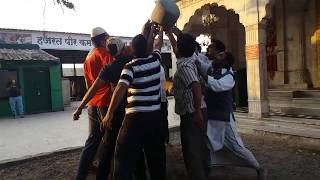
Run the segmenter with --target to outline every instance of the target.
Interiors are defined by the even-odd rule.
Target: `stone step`
[[[293,131],[300,131],[304,133],[308,133],[311,132],[316,133],[316,137],[317,135],[320,139],[320,131],[319,126],[302,124],[292,124],[281,122],[275,122],[269,121],[271,122],[265,122],[263,121],[257,122],[253,120],[243,120],[243,119],[238,121],[238,124],[243,125],[260,127],[261,128],[272,128],[273,130],[277,130],[290,129]],[[309,131],[304,131],[307,130]]]
[[[320,136],[318,135],[314,135],[315,131],[306,131],[303,129],[282,128],[280,126],[279,128],[266,126],[247,125],[246,125],[239,123],[237,126],[239,132],[242,133],[251,133],[254,131],[261,131],[269,133],[273,133],[285,135],[296,136],[307,138],[320,139]]]
[[[278,128],[283,129],[283,128],[287,129],[296,130],[310,130],[314,132],[317,132],[319,139],[320,137],[320,126],[314,125],[303,124],[289,123],[276,121],[260,120],[244,119],[240,119],[239,121],[238,119],[238,124],[245,125],[251,125],[255,126],[268,127],[277,129]]]
[[[288,94],[290,93],[288,91],[284,91],[280,90],[282,91],[268,91],[270,92],[268,99],[269,97],[269,102],[270,110],[275,111],[279,111],[286,114],[299,115],[301,115],[320,116],[320,91],[316,90],[294,91],[293,92],[293,96],[290,98]],[[282,94],[287,94],[287,96],[285,96],[281,95]],[[276,95],[279,93],[280,95]]]
[[[269,99],[282,100],[288,100],[294,98],[319,98],[320,100],[320,90],[283,90],[269,89],[268,92],[268,97]]]
[[[312,125],[319,126],[320,128],[320,120],[316,119],[300,118],[296,118],[280,116],[269,116],[271,117],[262,118],[267,121],[278,122],[282,122],[290,124],[290,123],[297,124],[301,124]],[[246,113],[235,113],[235,117],[237,118],[244,119],[250,119],[254,120],[254,118],[248,117],[248,114]]]
[[[304,108],[319,109],[320,111],[320,99],[316,98],[293,98],[292,101],[288,101],[274,100],[269,100],[269,105],[271,108],[272,109],[276,109],[280,107],[287,108],[298,108],[302,107]]]
[[[320,116],[320,108],[316,107],[281,107],[281,112],[288,114],[299,115],[305,115],[316,116]]]
[[[273,118],[253,119],[248,117],[242,114],[236,114],[237,125],[239,130],[239,131],[244,133],[250,131],[260,131],[289,135],[298,136],[302,137],[320,139],[320,122],[319,122],[312,120],[305,119],[283,118]]]
[[[291,100],[293,97],[293,91],[277,90],[268,90],[268,99],[271,100]]]
[[[305,107],[320,108],[320,98],[313,97],[315,98],[293,98],[292,101],[292,105],[295,107]]]
[[[290,107],[292,104],[292,100],[283,100],[269,99],[269,106],[272,107]]]
[[[320,90],[302,90],[304,91],[300,90],[302,91],[294,91],[293,93],[293,97],[296,98],[319,98],[320,100]]]

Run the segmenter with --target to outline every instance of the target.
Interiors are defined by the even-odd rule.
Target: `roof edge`
[[[35,44],[0,44],[0,49],[40,49],[39,45]]]

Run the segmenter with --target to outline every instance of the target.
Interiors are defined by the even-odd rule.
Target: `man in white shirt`
[[[230,150],[236,155],[243,159],[251,166],[257,170],[258,174],[260,180],[264,179],[264,173],[263,169],[253,155],[244,145],[241,138],[238,133],[236,129],[235,120],[233,114],[233,106],[232,89],[235,84],[234,75],[232,69],[234,59],[231,53],[227,52],[217,58],[216,57],[212,66],[206,71],[207,73],[203,70],[199,71],[206,83],[206,94],[205,99],[207,106],[208,118],[207,135],[213,151],[216,152],[220,150],[225,146]],[[201,68],[200,66],[197,67]]]
[[[206,66],[204,67],[208,67],[211,66],[211,62],[212,63],[209,59],[208,57],[201,53],[201,51],[202,49],[200,44],[198,43],[196,43],[195,55],[198,60],[204,65]]]

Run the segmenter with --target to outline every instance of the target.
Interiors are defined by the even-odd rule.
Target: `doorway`
[[[28,68],[24,70],[24,88],[25,108],[27,113],[33,113],[46,112],[51,111],[51,99],[50,84],[50,80],[49,69],[47,68]]]

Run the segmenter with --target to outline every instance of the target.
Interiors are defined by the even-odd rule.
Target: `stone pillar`
[[[291,89],[291,88],[296,89],[306,89],[307,87],[305,73],[306,69],[304,60],[305,50],[304,46],[306,41],[304,40],[305,36],[304,31],[305,33],[305,25],[302,18],[304,13],[301,9],[287,9],[287,21],[286,19],[287,27],[287,31],[285,35],[286,39],[288,57],[286,65],[288,80],[284,87]]]
[[[268,115],[269,110],[267,98],[267,86],[268,86],[267,82],[266,59],[265,42],[266,40],[265,35],[266,35],[264,26],[259,24],[252,25],[248,25],[245,27],[246,33],[246,55],[247,77],[248,98],[249,112],[249,116],[257,118],[261,118]]]
[[[275,21],[276,33],[276,39],[277,65],[277,70],[275,75],[274,80],[270,80],[270,85],[274,87],[281,87],[286,83],[288,83],[287,70],[287,56],[286,33],[286,21],[285,10],[283,6],[283,1],[276,1],[275,6],[274,4],[276,14],[274,21]]]
[[[316,58],[314,72],[315,70],[315,78],[316,80],[315,87],[320,88],[320,29],[317,29],[315,33],[314,32],[313,40],[312,40],[314,45],[315,43],[316,51]],[[316,21],[317,27],[320,27],[320,2],[317,0],[316,3]]]

